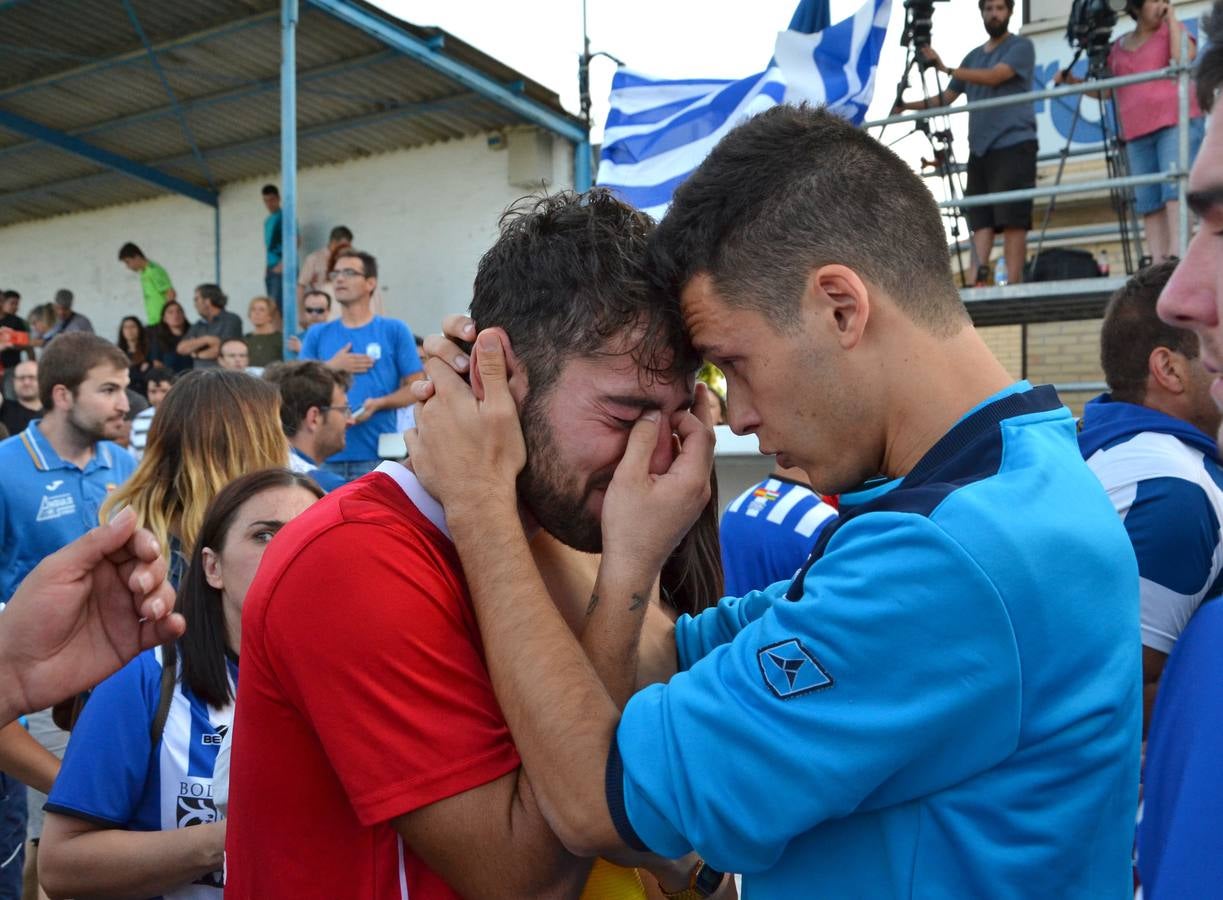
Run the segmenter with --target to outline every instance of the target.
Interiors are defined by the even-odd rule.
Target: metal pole
[[[1187,31],[1182,26],[1179,52],[1180,72],[1178,77],[1178,166],[1180,172],[1177,182],[1178,207],[1177,212],[1178,243],[1177,254],[1181,259],[1186,256],[1189,237],[1189,212],[1186,200],[1189,169],[1190,77],[1188,54],[1189,40]]]
[[[281,13],[282,60],[281,67],[281,183],[282,205],[282,335],[286,343],[285,354],[289,356],[287,340],[297,332],[297,308],[296,287],[298,263],[297,252],[297,212],[296,208],[297,168],[296,69],[295,39],[299,15],[298,0],[282,0]]]
[[[868,129],[897,123],[914,122],[940,116],[967,113],[984,109],[998,108],[1035,101],[1079,94],[1089,91],[1106,90],[1154,80],[1176,78],[1180,72],[1180,66],[1171,66],[1164,68],[1130,75],[1090,81],[975,101],[966,104],[947,107],[934,107],[917,111],[913,111],[863,123],[861,128]]]
[[[215,278],[214,283],[218,285],[222,284],[221,253],[221,220],[219,202],[214,208],[214,240],[215,262]]]
[[[590,142],[588,140],[579,142],[574,145],[574,190],[580,193],[589,190],[592,185],[592,151]]]

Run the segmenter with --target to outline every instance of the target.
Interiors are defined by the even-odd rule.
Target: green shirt
[[[283,359],[283,336],[281,332],[265,334],[252,333],[246,334],[245,338],[248,348],[249,366],[254,367],[263,367]]]
[[[146,312],[147,321],[149,325],[154,325],[160,322],[162,311],[167,302],[166,294],[173,289],[169,275],[163,267],[153,261],[149,261],[140,273],[140,278]]]

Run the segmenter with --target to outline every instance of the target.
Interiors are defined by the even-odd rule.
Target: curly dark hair
[[[647,243],[655,225],[649,217],[622,202],[606,189],[596,188],[582,194],[568,192],[523,198],[510,207],[500,219],[500,238],[479,262],[470,313],[479,328],[500,327],[508,333],[514,352],[525,369],[536,400],[552,386],[565,360],[609,352],[609,345],[624,336],[640,337],[630,352],[647,377],[672,378],[694,372],[700,362],[688,341],[678,309],[652,300],[644,268]]]

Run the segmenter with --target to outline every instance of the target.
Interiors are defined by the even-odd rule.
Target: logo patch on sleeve
[[[780,699],[789,699],[802,694],[822,689],[834,685],[833,679],[814,657],[803,646],[798,639],[791,639],[767,646],[758,651],[758,661],[765,683],[772,693]]]

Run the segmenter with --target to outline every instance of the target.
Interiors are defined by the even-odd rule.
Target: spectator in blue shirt
[[[290,470],[312,477],[326,492],[341,486],[346,482],[339,475],[319,466],[322,460],[344,449],[347,425],[351,410],[346,393],[352,378],[346,371],[330,368],[315,360],[273,363],[264,370],[263,378],[279,387],[281,424],[290,446]]]
[[[0,564],[0,603],[6,603],[23,579],[40,561],[98,525],[101,503],[135,468],[134,458],[110,439],[120,435],[129,406],[125,389],[129,381],[127,356],[113,344],[88,332],[65,332],[48,346],[38,366],[39,396],[46,412],[20,433],[0,443]],[[11,860],[0,867],[0,895],[7,896],[3,885],[17,885],[15,896],[20,895],[21,855],[10,857],[10,852],[25,841],[26,790],[6,775],[0,819],[11,825],[20,820],[20,828],[6,828],[6,841],[20,833],[20,841],[0,848],[0,861]],[[62,733],[52,725],[49,709],[31,714],[31,727],[43,736],[49,750],[62,750]],[[35,740],[20,733],[25,742]]]
[[[177,643],[146,651],[95,689],[75,726],[65,762],[50,794],[46,835],[40,846],[40,879],[55,896],[109,895],[221,898],[231,730],[241,642],[241,614],[245,596],[267,546],[280,528],[323,496],[314,481],[283,469],[265,469],[234,480],[210,503],[178,602],[189,629]],[[149,852],[148,832],[162,832],[157,852]]]
[[[369,304],[378,284],[376,259],[368,253],[351,249],[336,258],[334,277],[336,300],[342,308],[339,320],[311,326],[303,342],[301,358],[324,361],[329,367],[348,372],[354,377],[347,401],[354,411],[354,425],[348,429],[345,449],[327,458],[326,467],[347,481],[372,471],[381,462],[377,450],[379,434],[397,432],[395,411],[414,402],[409,384],[425,376],[413,335],[403,322],[374,315]]]
[[[264,219],[264,239],[266,266],[265,271],[265,286],[266,294],[275,300],[279,310],[283,313],[282,287],[283,257],[283,224],[280,195],[277,186],[268,183],[262,189],[262,198],[269,215]]]
[[[769,477],[747,489],[728,505],[721,518],[720,541],[726,593],[731,596],[742,596],[780,581],[792,579],[809,556],[821,532],[837,515],[836,510],[811,489],[805,472],[798,468],[784,469],[775,468]]]

